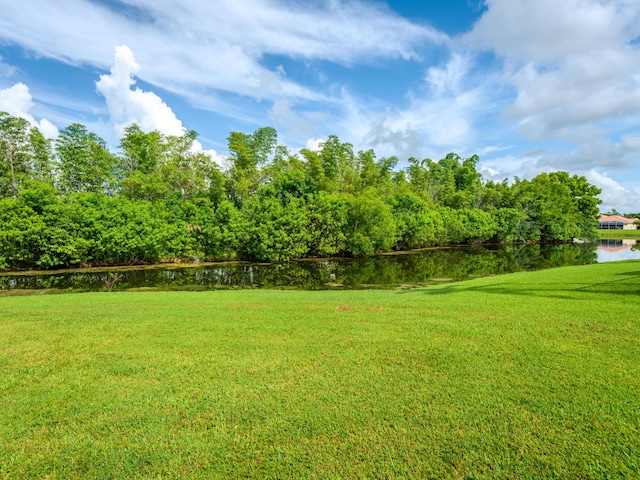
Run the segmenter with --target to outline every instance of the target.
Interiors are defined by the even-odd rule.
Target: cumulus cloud
[[[46,138],[55,138],[58,134],[58,129],[47,119],[36,120],[30,112],[34,105],[28,86],[22,83],[17,83],[12,86],[0,91],[0,111],[5,111],[11,115],[23,118],[27,120],[39,129]]]
[[[640,11],[637,0],[568,0],[560,2],[552,0],[486,0],[487,10],[462,40],[468,47],[493,51],[503,64],[502,81],[513,88],[515,93],[510,104],[503,111],[503,120],[515,123],[520,136],[535,142],[540,146],[519,157],[509,156],[495,161],[493,165],[517,175],[532,176],[545,170],[566,170],[584,175],[602,189],[603,208],[637,210],[640,191],[626,187],[611,176],[622,180],[639,167],[640,137],[635,133],[629,133],[629,126],[640,123],[640,78],[637,67],[640,63]]]
[[[640,188],[636,187],[631,189],[626,188],[608,176],[608,174],[593,169],[585,173],[585,175],[589,182],[602,189],[602,193],[598,196],[602,201],[600,208],[601,212],[611,211],[613,208],[623,213],[637,213],[640,209]]]
[[[424,146],[421,140],[421,136],[415,128],[403,119],[404,115],[400,114],[390,120],[389,115],[382,115],[370,123],[370,129],[362,140],[364,144],[375,148],[387,146],[387,150],[402,158],[420,156],[424,149]]]
[[[491,180],[495,182],[500,182],[509,176],[505,175],[504,172],[495,169],[485,165],[481,164],[478,166],[478,170],[481,174],[485,180]]]
[[[322,146],[325,142],[327,140],[320,138],[309,138],[306,143],[305,148],[311,151],[320,151]]]
[[[111,122],[119,136],[123,134],[126,127],[134,123],[138,125],[143,131],[151,131],[156,130],[165,135],[176,136],[181,136],[186,133],[186,129],[170,107],[154,92],[144,91],[135,85],[135,75],[142,70],[136,61],[130,48],[126,46],[116,46],[114,50],[114,61],[109,75],[101,75],[96,84],[96,89],[105,99],[109,113]],[[195,153],[205,153],[217,163],[223,165],[225,158],[214,150],[205,150],[200,142],[195,140],[191,149]]]
[[[302,144],[309,138],[324,138],[331,134],[339,134],[341,140],[352,143],[356,150],[373,148],[379,156],[398,156],[401,162],[410,157],[422,158],[426,157],[439,158],[452,150],[462,154],[478,151],[477,139],[482,128],[477,128],[481,118],[496,110],[484,83],[478,83],[475,76],[481,75],[486,79],[487,73],[475,71],[475,61],[468,55],[454,51],[439,65],[428,67],[414,90],[406,95],[401,105],[393,104],[379,100],[372,101],[362,98],[345,88],[340,89],[335,101],[328,106],[320,103],[322,110],[311,111],[308,105],[300,109],[290,100],[275,101],[268,118],[278,128],[282,127]]]
[[[157,95],[152,92],[146,92],[137,87],[133,88],[136,82],[134,77],[141,69],[129,47],[125,46],[118,46],[114,48],[115,53],[114,62],[109,75],[101,75],[99,81],[96,82],[96,89],[105,98],[112,123],[119,135],[123,134],[125,128],[135,122],[144,131],[157,130],[166,135],[180,136],[185,133],[185,129],[170,107]]]
[[[487,10],[466,38],[469,43],[477,47],[494,50],[499,56],[526,63],[548,64],[589,51],[602,51],[616,48],[636,38],[640,33],[640,12],[636,1],[622,0],[564,0],[560,2],[553,0],[486,0]]]
[[[544,149],[535,149],[521,156],[508,155],[487,160],[481,160],[479,168],[485,179],[497,181],[501,181],[506,178],[511,179],[515,176],[522,178],[531,178],[545,171],[569,170],[571,174],[576,174],[585,176],[589,182],[600,188],[602,192],[599,196],[603,203],[599,207],[602,212],[608,211],[614,208],[621,212],[638,212],[640,203],[640,188],[634,184],[625,185],[615,179],[596,162],[592,161],[584,162],[577,161],[581,155],[578,150],[562,155],[555,154]],[[611,146],[612,151],[618,147]]]
[[[192,145],[191,151],[194,153],[202,153],[208,156],[211,160],[224,169],[229,169],[228,160],[230,158],[225,155],[219,153],[213,149],[204,149],[201,143],[197,140],[195,140]]]
[[[608,135],[613,127],[605,123],[623,119],[634,120],[640,118],[640,84],[636,67],[640,62],[640,49],[634,40],[640,35],[640,11],[636,1],[622,0],[568,0],[561,2],[550,0],[487,0],[488,9],[464,40],[469,47],[491,50],[505,61],[504,81],[516,88],[517,94],[514,102],[505,112],[507,120],[521,121],[520,133],[527,138],[537,140],[555,138],[571,142],[579,142]]]
[[[550,69],[528,65],[506,76],[507,80],[517,88],[518,95],[514,103],[506,112],[508,119],[523,120],[521,131],[527,138],[542,139],[553,137],[571,141],[578,141],[606,134],[610,127],[603,123],[610,120],[632,119],[640,116],[640,85],[634,65],[640,64],[640,50],[630,48],[617,51],[590,53],[565,59],[558,68]]]

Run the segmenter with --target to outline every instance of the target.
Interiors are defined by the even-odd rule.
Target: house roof
[[[633,223],[639,219],[635,218],[628,218],[617,215],[600,215],[599,217],[599,221],[602,222],[621,222],[627,224]]]

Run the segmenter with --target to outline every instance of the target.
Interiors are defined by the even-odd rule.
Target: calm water
[[[117,275],[118,279],[112,286],[113,290],[123,290],[135,288],[153,288],[165,290],[200,290],[230,288],[288,288],[310,290],[333,289],[406,288],[519,271],[535,270],[559,266],[588,264],[616,259],[640,258],[640,245],[607,240],[602,248],[598,244],[514,245],[502,247],[433,249],[414,252],[355,259],[334,259],[297,261],[284,264],[223,263],[198,266],[158,266],[154,267],[52,272],[35,275],[17,274],[0,276],[0,291],[12,289],[56,289],[80,291],[101,291]]]
[[[597,259],[598,263],[625,260],[631,260],[640,259],[640,243],[636,240],[612,240],[601,240],[597,252]]]

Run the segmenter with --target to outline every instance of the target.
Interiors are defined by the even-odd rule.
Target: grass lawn
[[[245,291],[92,293],[0,298],[0,478],[376,478],[640,478],[640,261],[591,265],[506,275],[409,291]]]
[[[605,239],[609,238],[628,239],[636,239],[640,240],[640,230],[597,230],[600,239]]]

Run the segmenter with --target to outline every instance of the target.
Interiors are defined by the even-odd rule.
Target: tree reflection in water
[[[119,279],[112,287],[113,291],[137,288],[154,288],[166,290],[199,290],[229,288],[288,288],[308,290],[317,290],[337,288],[355,289],[376,288],[393,288],[417,286],[527,270],[535,270],[560,266],[589,264],[597,261],[597,244],[528,244],[477,248],[467,247],[434,249],[398,254],[390,254],[359,258],[338,258],[267,264],[232,263],[182,267],[174,266],[133,269],[90,270],[41,273],[37,275],[16,274],[0,276],[0,290],[21,289],[51,289],[81,291],[104,291],[110,279],[116,271]]]

